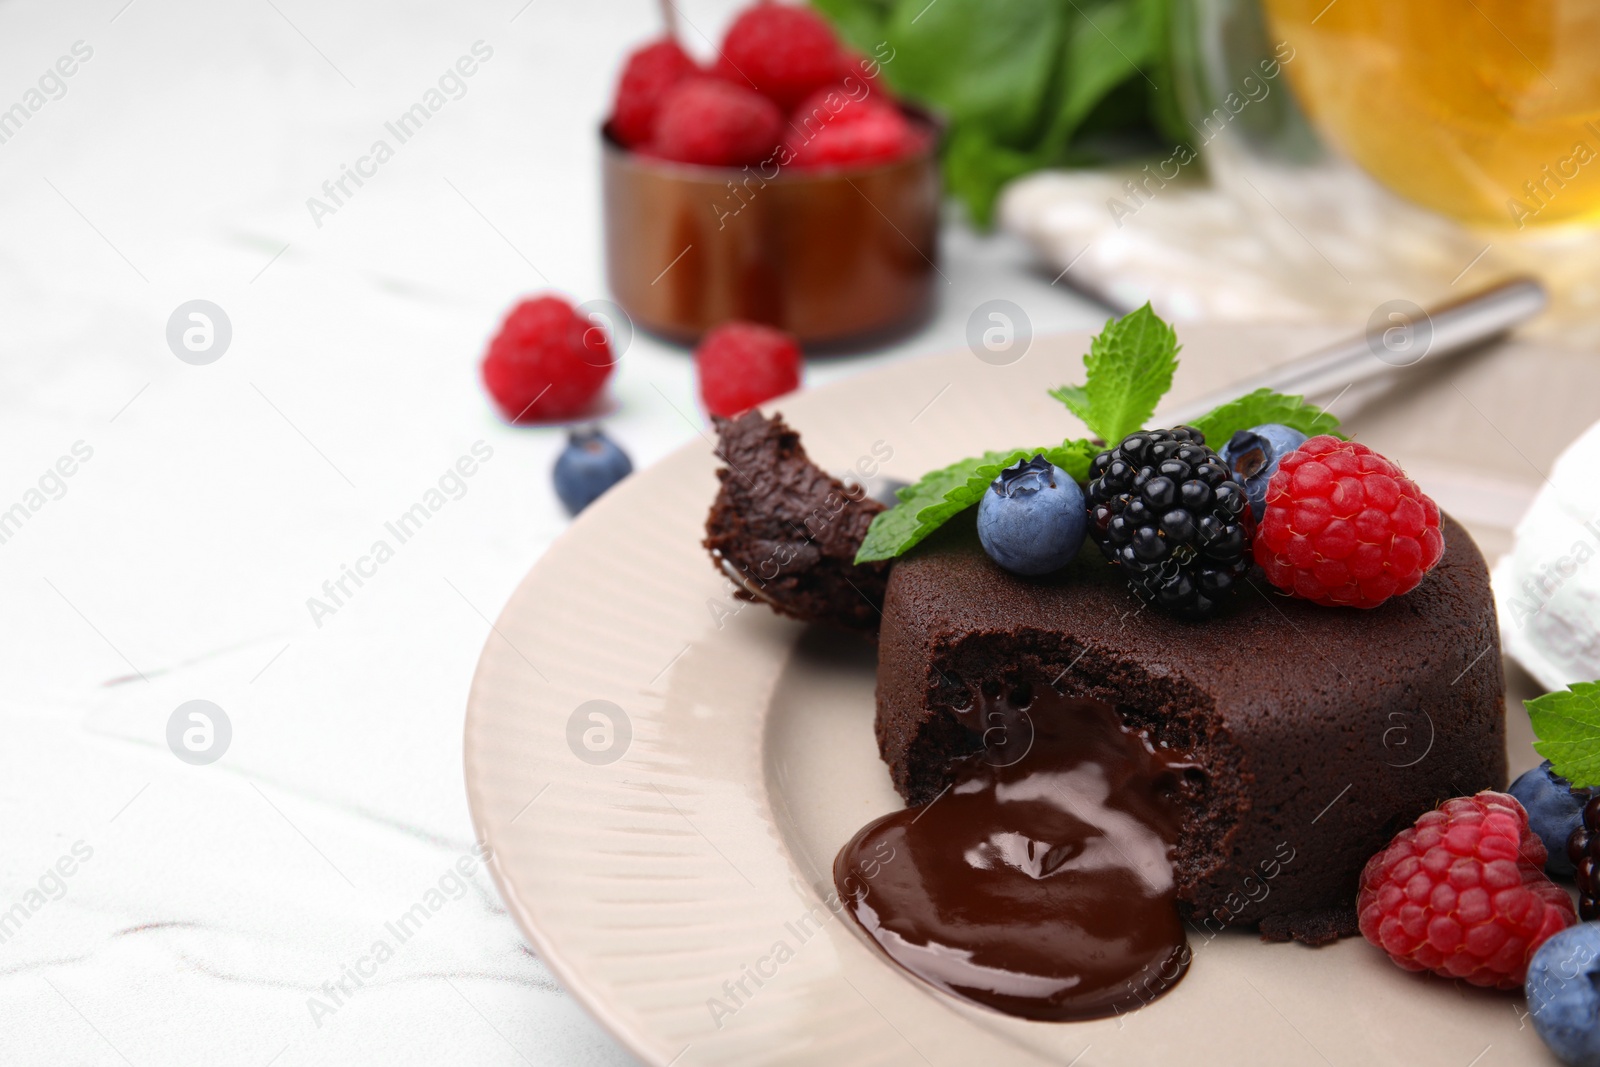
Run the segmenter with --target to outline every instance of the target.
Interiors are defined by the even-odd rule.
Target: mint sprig
[[[1085,359],[1086,385],[1052,391],[1097,434],[1113,443],[1142,426],[1171,384],[1178,348],[1174,331],[1146,305],[1121,319],[1111,320],[1093,340]],[[899,504],[876,516],[856,557],[857,564],[901,556],[954,516],[979,502],[990,484],[1004,468],[1040,453],[1078,482],[1088,481],[1089,465],[1101,449],[1086,439],[1069,439],[1053,448],[991,452],[962,460],[924,476],[918,483],[898,491]]]
[[[998,193],[1007,180],[1045,167],[1099,165],[1152,138],[1189,152],[1195,131],[1185,123],[1172,69],[1175,6],[1165,0],[907,0],[812,0],[854,49],[871,56],[875,65],[863,74],[880,74],[894,94],[932,107],[951,122],[944,163],[945,189],[964,203],[979,226],[989,227]]]
[[[1091,462],[1105,447],[1118,445],[1125,436],[1144,427],[1172,383],[1180,349],[1174,329],[1155,314],[1149,304],[1110,322],[1092,341],[1085,357],[1085,384],[1052,389],[1049,394],[1064,403],[1106,446],[1083,438],[1069,439],[1054,448],[991,452],[958,461],[899,491],[900,504],[876,516],[856,557],[857,564],[890,559],[905,553],[957,514],[978,503],[993,480],[1006,467],[1040,453],[1079,483],[1088,481]],[[1196,422],[1211,447],[1220,448],[1238,430],[1269,423],[1288,425],[1310,436],[1325,433],[1340,436],[1337,419],[1302,399],[1262,389],[1220,406]]]
[[[1207,445],[1219,451],[1237,431],[1267,424],[1280,424],[1296,429],[1308,436],[1329,435],[1342,438],[1339,421],[1336,417],[1298,396],[1281,394],[1268,389],[1259,389],[1235,400],[1222,404],[1192,424],[1195,428],[1203,432]]]
[[[1085,356],[1086,380],[1083,386],[1065,386],[1049,391],[1111,447],[1119,443],[1126,435],[1142,428],[1170,387],[1177,364],[1178,345],[1174,329],[1155,315],[1149,303],[1119,319],[1111,320],[1091,342],[1090,352]]]
[[[1600,681],[1573,684],[1568,690],[1549,693],[1524,702],[1538,740],[1533,746],[1536,752],[1552,762],[1552,770],[1578,788],[1600,786]]]

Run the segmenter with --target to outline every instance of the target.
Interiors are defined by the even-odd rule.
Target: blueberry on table
[[[1234,480],[1244,486],[1256,521],[1260,521],[1263,513],[1266,489],[1283,456],[1298,449],[1308,438],[1304,433],[1282,424],[1267,424],[1236,432],[1220,450],[1220,456]]]
[[[1549,857],[1544,869],[1552,876],[1570,878],[1574,872],[1574,865],[1567,852],[1568,840],[1581,824],[1583,808],[1594,792],[1588,789],[1573,789],[1566,780],[1553,772],[1551,762],[1546,760],[1539,766],[1526,772],[1513,782],[1508,791],[1522,804],[1527,813],[1530,827],[1545,845]]]
[[[627,455],[595,426],[572,431],[565,447],[558,457],[553,470],[554,485],[558,496],[571,515],[576,515],[606,491],[632,471],[632,465]]]
[[[1600,924],[1585,922],[1559,931],[1542,943],[1530,961],[1525,987],[1529,1011],[1535,1031],[1555,1055],[1569,1067],[1600,1067]]]
[[[1084,542],[1087,524],[1083,491],[1067,473],[1040,455],[1007,468],[993,481],[980,502],[977,519],[978,534],[985,551],[1002,568],[1019,575],[1043,575],[1062,568],[1075,557]]]

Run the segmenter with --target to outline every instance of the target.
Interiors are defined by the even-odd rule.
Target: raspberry
[[[730,26],[724,39],[715,73],[733,83],[753,87],[788,111],[797,105],[812,90],[837,79],[848,60],[830,26],[821,16],[805,8],[764,1],[744,11]]]
[[[1532,954],[1546,938],[1577,921],[1568,893],[1544,876],[1545,847],[1529,827],[1525,811],[1512,796],[1485,790],[1473,797],[1451,799],[1421,817],[1368,862],[1362,874],[1357,904],[1361,933],[1404,969],[1463,979],[1474,985],[1508,990],[1522,986]]]
[[[788,142],[792,165],[802,169],[891,161],[912,155],[925,144],[922,134],[893,106],[868,100],[859,103],[850,101],[820,127],[794,124],[796,131]]]
[[[588,408],[610,373],[614,360],[604,331],[579,316],[568,302],[550,294],[518,303],[507,316],[489,346],[481,367],[483,381],[498,407],[509,421],[522,422],[573,417]]]
[[[761,162],[771,154],[783,137],[784,119],[776,104],[752,90],[716,78],[698,77],[681,81],[662,102],[655,129],[654,149],[665,159],[714,166],[739,166]]]
[[[848,124],[873,115],[883,109],[899,112],[894,102],[885,92],[875,90],[862,83],[847,87],[843,81],[821,87],[807,96],[791,113],[790,126],[809,134],[827,127]]]
[[[674,39],[666,38],[647,45],[633,52],[628,58],[618,81],[610,124],[613,135],[625,146],[632,147],[646,143],[651,139],[661,103],[670,89],[697,71],[697,66]]]
[[[1125,437],[1117,447],[1098,455],[1092,464],[1086,497],[1090,518],[1089,533],[1108,560],[1121,569],[1136,594],[1181,618],[1199,619],[1211,614],[1248,569],[1251,516],[1244,488],[1233,482],[1225,465],[1196,429],[1181,426],[1171,430],[1138,431]]]
[[[837,80],[850,84],[851,79],[873,84],[882,73],[882,65],[863,53],[841,45],[838,61]]]
[[[1270,582],[1280,590],[1325,606],[1376,607],[1390,597],[1410,592],[1439,561],[1444,550],[1439,508],[1395,464],[1362,444],[1318,435],[1283,457],[1266,490],[1264,514],[1255,539],[1254,555]]]
[[[748,322],[729,322],[713,330],[701,341],[694,354],[702,403],[709,414],[725,417],[732,417],[761,403],[798,388],[801,378],[802,353],[797,341],[789,334],[773,328]]]

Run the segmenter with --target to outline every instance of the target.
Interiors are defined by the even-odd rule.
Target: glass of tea
[[[1215,183],[1229,192],[1272,243],[1299,285],[1332,311],[1357,310],[1392,297],[1432,300],[1519,270],[1542,276],[1556,298],[1550,322],[1600,329],[1600,0],[1179,0],[1173,13],[1183,106]]]

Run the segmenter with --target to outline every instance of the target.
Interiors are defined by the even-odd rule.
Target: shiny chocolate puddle
[[[856,921],[893,961],[939,989],[1009,1014],[1039,1020],[1085,1020],[1133,1011],[1174,986],[1186,971],[1190,956],[1177,908],[1171,856],[1180,825],[1175,797],[1187,760],[1154,746],[1104,702],[1062,696],[1047,688],[1031,700],[982,699],[957,714],[985,737],[985,747],[958,768],[952,786],[930,804],[889,814],[861,829],[836,857],[833,875],[840,897]]]

